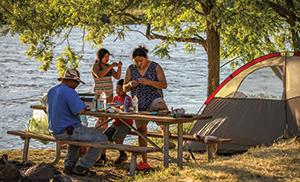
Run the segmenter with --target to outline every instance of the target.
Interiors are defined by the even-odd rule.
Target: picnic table
[[[88,111],[84,114],[91,116],[107,118],[116,119],[120,119],[122,122],[133,130],[141,137],[156,148],[160,148],[146,136],[140,132],[133,126],[127,124],[124,120],[129,119],[145,121],[151,121],[164,126],[163,139],[163,147],[159,149],[161,149],[163,153],[164,167],[169,167],[169,125],[177,125],[178,130],[177,131],[178,148],[177,151],[177,163],[178,167],[183,168],[183,124],[192,122],[196,120],[207,119],[211,118],[213,116],[195,115],[189,115],[178,117],[173,117],[170,115],[158,116],[160,115],[154,115],[150,112],[127,112],[110,113],[99,111]]]
[[[207,119],[212,118],[212,116],[196,115],[198,114],[192,115],[185,115],[178,117],[174,117],[169,114],[162,115],[155,115],[151,112],[144,112],[144,111],[136,113],[134,112],[117,112],[111,113],[100,111],[88,111],[84,114],[87,115],[96,117],[109,118],[108,120],[115,119],[120,119],[123,123],[134,131],[138,135],[144,139],[149,143],[156,148],[160,149],[163,154],[163,161],[164,167],[169,167],[169,135],[170,137],[169,129],[170,125],[177,125],[177,137],[174,139],[177,139],[177,163],[178,167],[183,168],[183,124],[192,122],[196,120]],[[128,119],[147,121],[151,121],[164,126],[163,139],[163,147],[161,148],[158,146],[151,140],[146,136],[140,132],[133,126],[129,125],[123,120]],[[45,110],[47,107],[39,105],[34,105],[30,107],[33,109],[40,109]]]

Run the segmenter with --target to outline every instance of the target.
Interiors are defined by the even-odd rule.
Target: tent
[[[191,134],[212,135],[232,139],[231,143],[219,145],[218,152],[223,153],[233,153],[247,150],[250,146],[265,145],[270,145],[277,139],[283,136],[299,136],[300,130],[300,54],[292,56],[281,55],[280,53],[272,53],[253,60],[242,66],[225,79],[207,99],[202,114],[207,115],[213,115],[212,119],[197,121],[191,130]],[[193,141],[186,143],[186,149],[193,151],[200,151],[205,149],[203,144]]]

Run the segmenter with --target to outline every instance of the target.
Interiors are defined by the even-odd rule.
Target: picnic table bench
[[[208,161],[211,161],[214,157],[217,151],[217,148],[219,144],[227,143],[233,140],[229,138],[224,138],[212,136],[208,136],[190,135],[185,135],[187,134],[183,135],[183,140],[190,141],[197,141],[205,144],[206,146],[207,151]],[[148,132],[147,135],[149,137],[159,138],[163,138],[163,134],[154,132]],[[178,135],[170,133],[169,138],[172,139],[178,139]],[[134,131],[130,131],[129,134],[132,135],[136,135],[138,134]]]
[[[25,131],[17,130],[13,130],[11,131],[7,131],[7,134],[18,136],[25,140],[23,149],[22,154],[22,158],[23,162],[28,160],[28,156],[30,139],[35,139],[53,142],[57,143],[56,144],[55,159],[50,164],[54,165],[58,163],[60,159],[61,150],[60,149],[60,144],[69,144],[78,146],[93,147],[101,149],[106,149],[121,150],[126,151],[131,153],[130,171],[129,172],[130,175],[135,175],[136,165],[137,155],[140,155],[145,153],[156,152],[160,150],[154,147],[145,147],[129,145],[121,144],[110,143],[92,142],[81,141],[61,140],[56,140],[53,136],[49,135],[34,133]]]

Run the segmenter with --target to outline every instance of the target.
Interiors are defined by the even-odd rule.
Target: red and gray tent
[[[283,136],[292,136],[299,135],[300,131],[300,54],[288,57],[278,53],[272,53],[250,61],[235,71],[221,83],[213,93],[209,96],[205,102],[205,107],[201,114],[208,115],[213,115],[212,119],[197,121],[191,131],[191,134],[210,135],[232,139],[231,143],[218,146],[218,152],[234,152],[245,151],[249,146],[264,145],[270,145],[277,139]],[[203,144],[194,141],[187,143],[186,147],[192,151],[197,151],[204,150]]]

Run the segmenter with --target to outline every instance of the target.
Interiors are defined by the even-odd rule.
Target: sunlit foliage
[[[57,70],[62,71],[67,66],[77,67],[84,50],[79,51],[74,49],[69,43],[69,35],[75,28],[83,30],[82,40],[91,42],[99,47],[107,35],[115,35],[117,39],[124,39],[127,31],[136,31],[150,39],[160,39],[161,43],[155,46],[155,54],[159,56],[169,56],[170,46],[180,42],[186,42],[185,49],[189,52],[197,53],[195,48],[202,45],[208,56],[208,83],[214,85],[208,90],[209,94],[219,83],[219,74],[220,60],[225,60],[234,67],[238,65],[239,61],[247,61],[267,53],[278,51],[299,51],[300,43],[299,33],[300,27],[300,2],[296,0],[182,0],[151,0],[147,1],[133,0],[43,0],[39,1],[31,0],[4,0],[0,1],[1,35],[9,33],[19,35],[20,41],[28,46],[26,54],[40,62],[42,70],[48,70],[51,62],[56,61]],[[138,24],[147,26],[146,31],[131,29],[130,24]],[[64,44],[63,53],[55,54],[57,47]],[[58,38],[63,42],[57,42]]]

